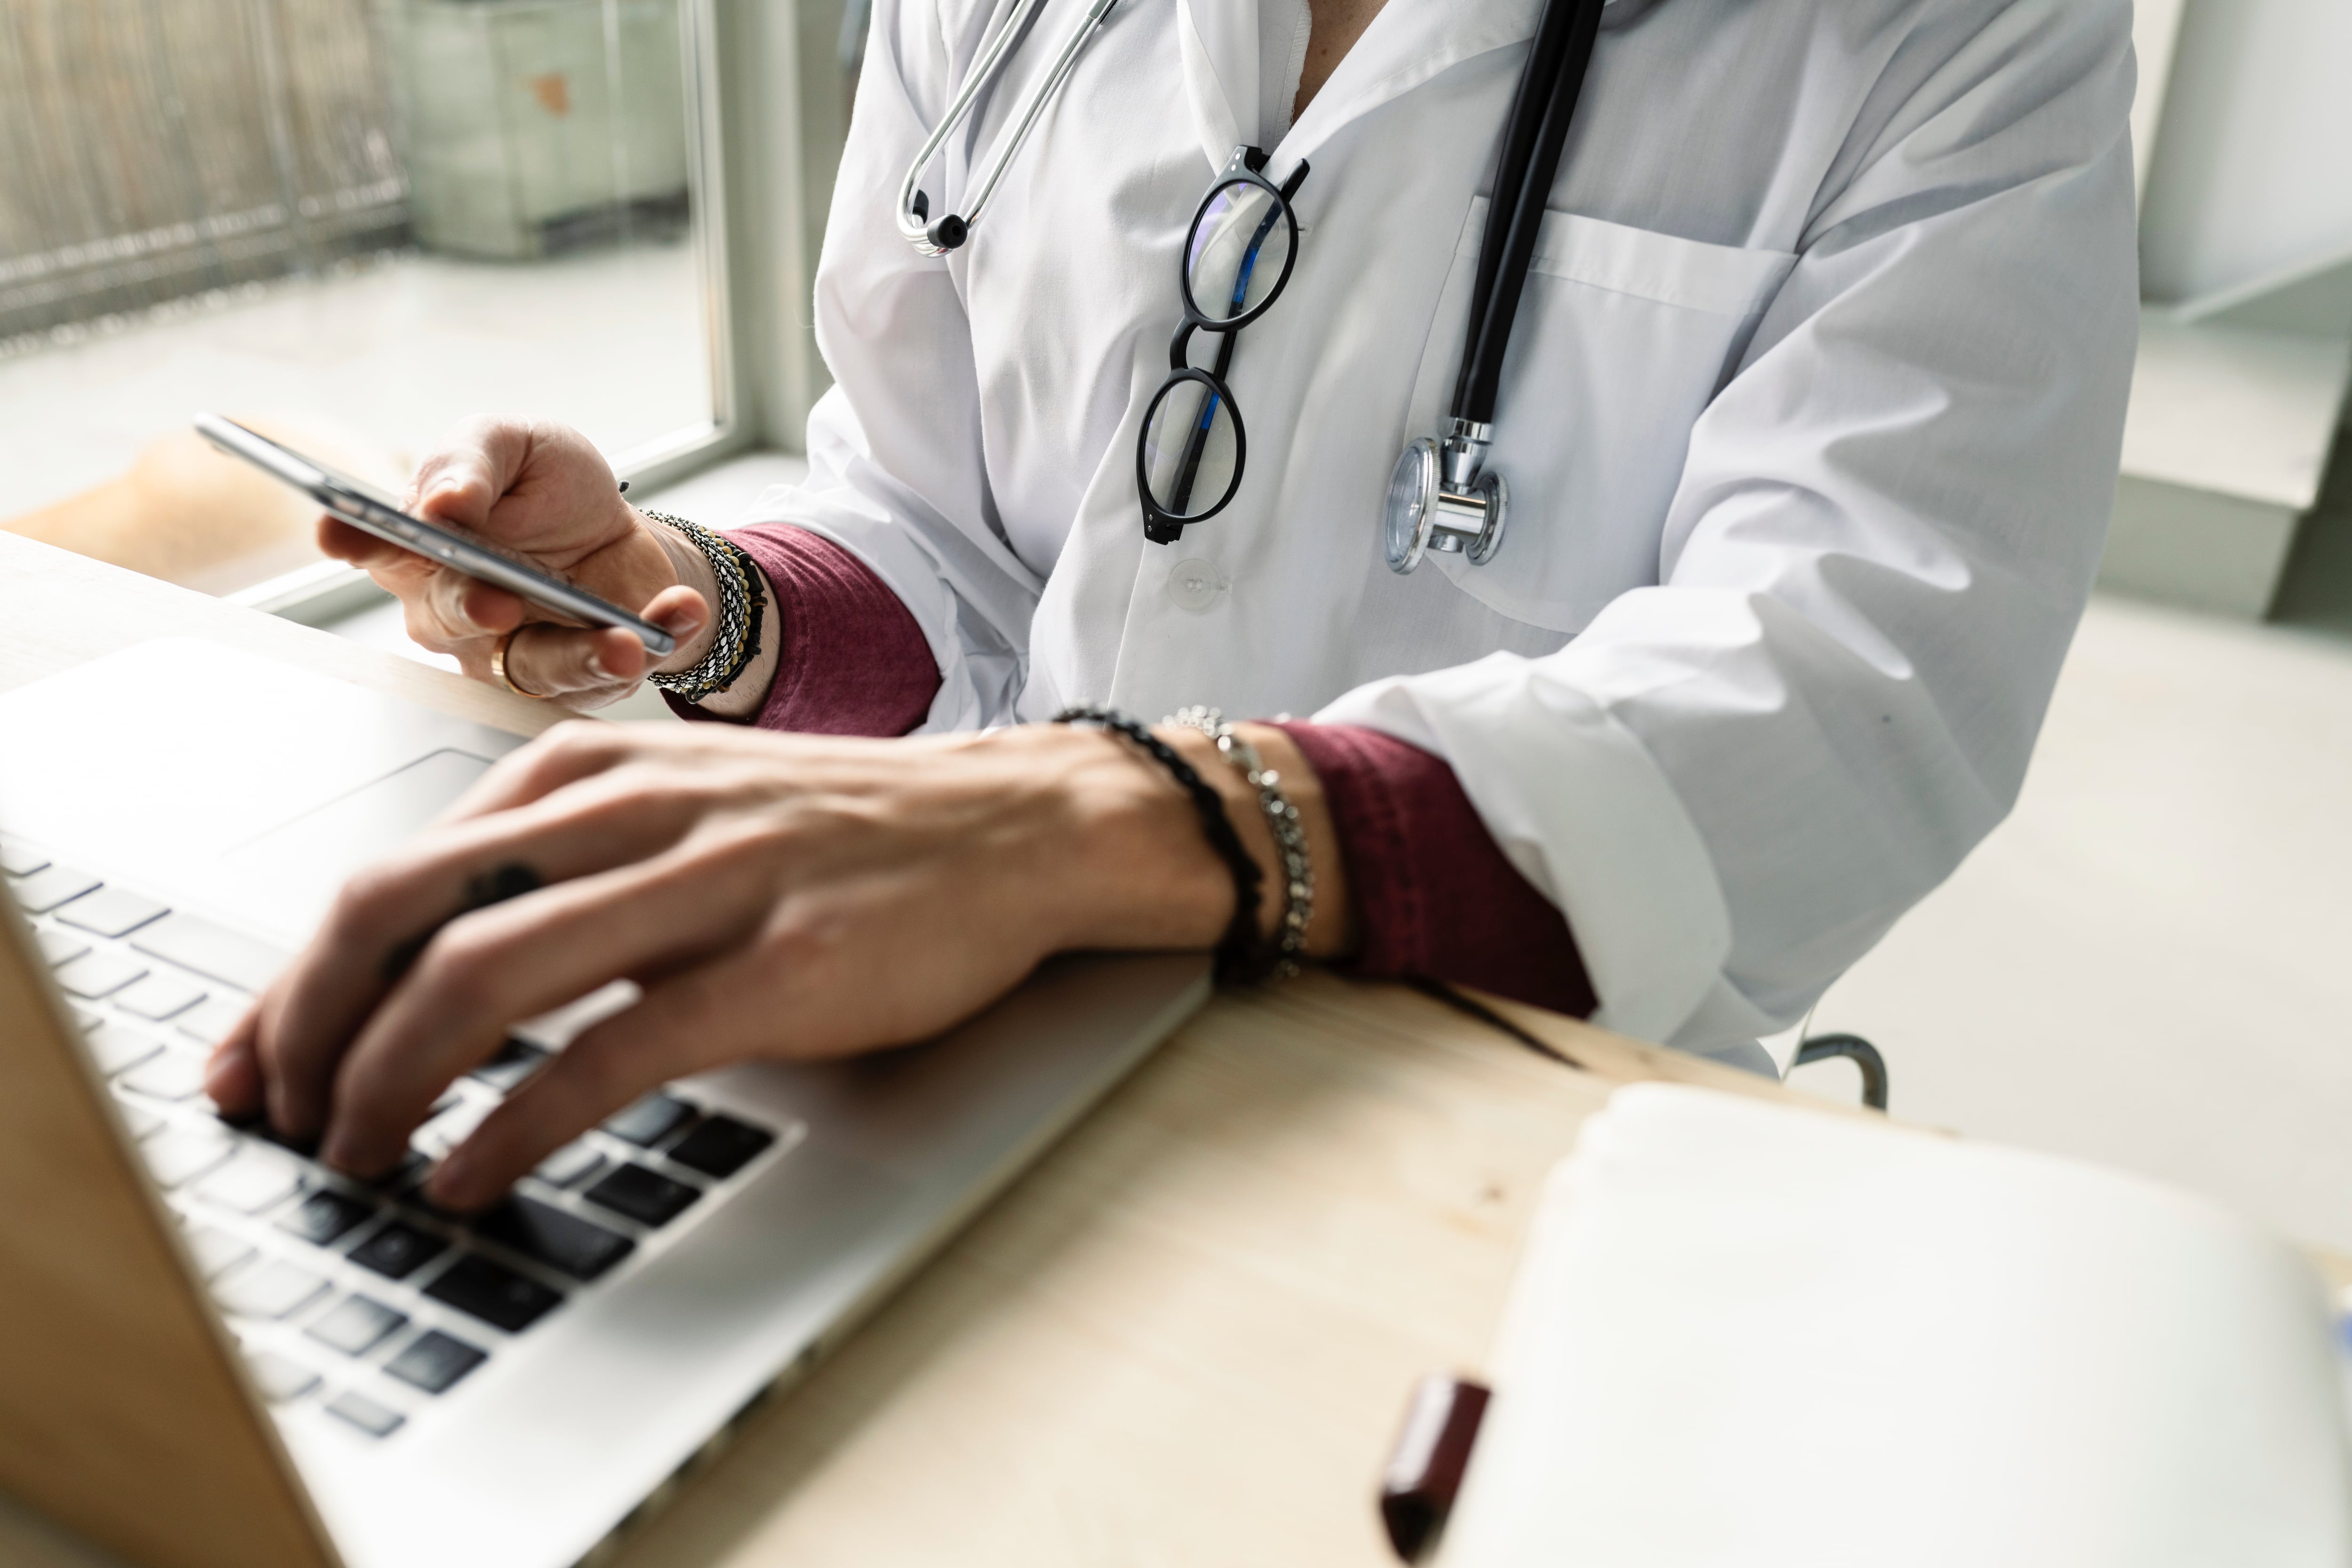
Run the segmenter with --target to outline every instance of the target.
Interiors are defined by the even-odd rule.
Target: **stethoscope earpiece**
[[[964,219],[957,215],[951,214],[928,226],[924,232],[929,254],[943,255],[961,247],[969,237],[969,227]]]
[[[961,82],[941,119],[917,153],[899,187],[896,216],[900,233],[920,254],[939,257],[961,247],[990,202],[998,184],[1116,0],[1093,0],[1065,39],[1051,70],[1033,87],[1017,110],[1000,153],[983,176],[975,163],[973,186],[966,192],[963,215],[949,214],[934,223],[928,221],[928,196],[917,187],[921,175],[949,139],[970,118],[982,92],[994,81],[1004,60],[1043,10],[1046,0],[1023,0],[992,36]]]

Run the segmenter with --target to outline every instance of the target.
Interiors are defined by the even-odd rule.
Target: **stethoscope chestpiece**
[[[1384,516],[1384,557],[1391,570],[1402,575],[1414,571],[1429,550],[1465,554],[1473,564],[1486,565],[1499,550],[1508,515],[1508,488],[1500,473],[1484,470],[1484,455],[1491,440],[1491,426],[1455,419],[1443,443],[1433,437],[1422,437],[1404,448],[1392,471]]]

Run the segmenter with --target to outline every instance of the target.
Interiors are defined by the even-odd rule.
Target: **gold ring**
[[[508,691],[520,697],[534,700],[547,700],[548,695],[524,689],[514,682],[507,668],[508,652],[512,642],[523,626],[519,626],[499,637],[489,659],[491,670],[498,682]]]

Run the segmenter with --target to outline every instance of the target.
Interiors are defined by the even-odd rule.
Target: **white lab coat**
[[[1398,450],[1440,424],[1459,360],[1490,165],[1538,0],[1391,0],[1298,121],[1279,132],[1268,174],[1312,164],[1296,205],[1305,233],[1286,294],[1241,337],[1230,380],[1248,433],[1247,470],[1232,507],[1168,547],[1143,540],[1132,462],[1137,424],[1167,370],[1181,238],[1214,172],[1268,114],[1256,0],[1120,0],[963,250],[920,257],[895,232],[891,201],[908,159],[1008,0],[879,0],[816,288],[818,340],[837,383],[810,420],[810,480],[763,498],[753,518],[808,526],[861,556],[908,605],[943,674],[928,729],[1043,719],[1071,701],[1107,701],[1152,719],[1192,701],[1374,726],[1445,757],[1507,856],[1570,920],[1610,1027],[1697,1049],[1785,1027],[2010,809],[2098,556],[2114,484],[2137,319],[2127,0],[1612,0],[1510,350],[1491,458],[1513,492],[1507,541],[1485,568],[1444,555],[1401,579],[1381,559],[1381,498]],[[1081,2],[1054,0],[980,125],[927,180],[935,213],[950,206]]]

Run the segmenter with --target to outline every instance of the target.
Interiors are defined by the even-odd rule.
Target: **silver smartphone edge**
[[[332,515],[396,546],[445,563],[544,607],[597,626],[627,630],[656,657],[675,651],[675,637],[656,625],[555,577],[509,561],[447,530],[414,517],[367,496],[299,453],[217,415],[200,413],[194,418],[195,430],[216,448],[241,458],[310,497]]]

